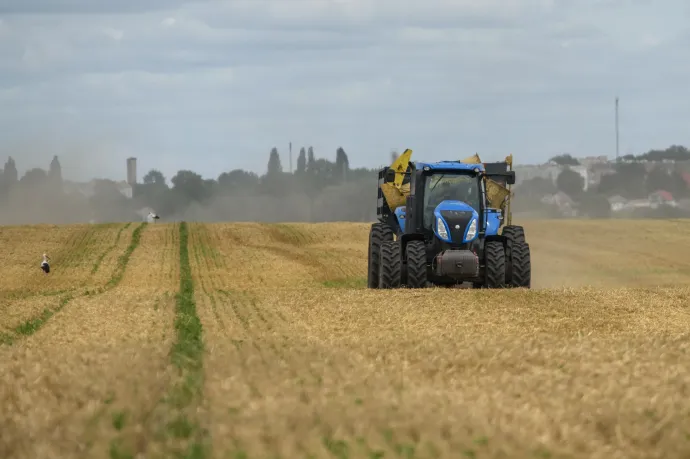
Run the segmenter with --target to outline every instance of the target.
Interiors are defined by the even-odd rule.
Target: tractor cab
[[[481,178],[483,170],[481,166],[464,164],[457,162],[443,162],[439,163],[417,163],[412,166],[411,176],[414,183],[414,190],[405,207],[405,212],[414,218],[408,218],[404,233],[424,234],[427,241],[437,239],[445,244],[458,247],[466,244],[476,239],[479,229],[484,225],[480,218],[486,206],[485,195]]]
[[[455,248],[466,247],[478,238],[480,234],[497,234],[503,218],[500,209],[492,207],[488,197],[485,179],[487,175],[483,164],[469,164],[456,161],[444,161],[436,163],[410,163],[405,175],[409,182],[409,192],[405,204],[397,207],[394,212],[399,234],[423,234],[427,241],[438,240],[442,245]],[[510,183],[510,177],[501,177]]]

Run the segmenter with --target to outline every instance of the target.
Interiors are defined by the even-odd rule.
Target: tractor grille
[[[441,211],[441,215],[445,220],[449,228],[451,240],[454,244],[462,244],[465,231],[472,218],[472,212],[468,211]]]

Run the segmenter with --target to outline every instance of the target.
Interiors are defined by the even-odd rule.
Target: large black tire
[[[427,283],[427,265],[426,248],[423,241],[410,241],[406,247],[407,268],[406,285],[410,288],[425,288]]]
[[[500,241],[487,241],[484,246],[485,270],[485,278],[484,287],[493,289],[505,287],[505,249],[503,243]]]
[[[383,289],[388,289],[399,288],[401,284],[401,275],[402,261],[400,243],[396,241],[385,242],[380,246],[379,279],[378,288]]]
[[[393,241],[393,233],[391,229],[388,225],[379,222],[371,225],[369,236],[368,265],[368,288],[378,288],[379,280],[380,247],[383,242]]]
[[[525,242],[514,242],[512,246],[512,277],[510,286],[518,288],[531,288],[531,256],[529,244]]]
[[[506,237],[505,246],[506,270],[506,275],[505,282],[508,287],[513,286],[513,281],[512,277],[514,272],[513,265],[513,261],[512,246],[518,243],[526,243],[524,228],[522,226],[512,225],[503,227],[502,235]]]
[[[504,236],[511,242],[517,241],[520,242],[526,242],[525,232],[523,226],[513,225],[503,226],[502,235]]]

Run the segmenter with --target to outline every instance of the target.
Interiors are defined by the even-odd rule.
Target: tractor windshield
[[[434,210],[438,204],[445,200],[455,200],[464,202],[472,207],[478,212],[480,211],[480,192],[479,181],[476,175],[465,172],[440,172],[427,177],[425,185],[424,200],[424,227],[431,229],[434,221]]]

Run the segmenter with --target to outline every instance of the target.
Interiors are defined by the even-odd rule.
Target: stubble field
[[[533,290],[492,291],[447,289],[375,291],[365,289],[368,224],[129,224],[0,228],[0,369],[0,458],[342,458],[684,458],[690,456],[689,342],[690,221],[554,221],[524,222],[533,255]],[[51,256],[53,272],[45,277],[38,267],[44,250]]]

